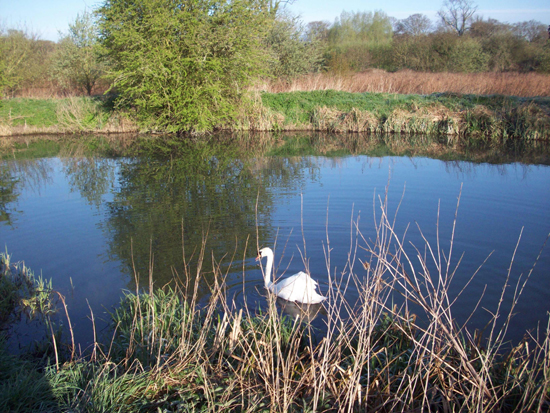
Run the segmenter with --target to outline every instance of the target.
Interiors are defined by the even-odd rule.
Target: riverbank
[[[550,140],[550,97],[523,98],[497,95],[492,96],[466,95],[451,93],[439,93],[428,95],[407,95],[384,93],[357,93],[329,90],[277,93],[256,92],[249,103],[242,108],[240,116],[230,124],[218,126],[220,130],[261,131],[323,131],[336,133],[355,132],[378,134],[446,136],[450,139],[474,138],[491,139],[515,138],[533,140]],[[115,110],[110,100],[105,97],[88,98],[82,97],[52,100],[26,99],[12,99],[0,101],[0,136],[39,134],[108,133],[149,132],[141,129],[133,117],[131,110]]]

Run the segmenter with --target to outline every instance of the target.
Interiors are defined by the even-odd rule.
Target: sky
[[[77,15],[85,10],[92,10],[103,2],[99,0],[0,0],[0,27],[19,28],[25,29],[30,33],[38,35],[41,39],[55,41],[59,40],[59,32],[66,33],[70,23],[74,22]],[[416,13],[423,13],[435,22],[437,11],[442,8],[443,0],[426,0],[422,1],[400,0],[296,0],[289,8],[292,13],[300,16],[305,23],[312,21],[322,20],[332,22],[339,16],[342,11],[372,11],[379,10],[383,11],[389,16],[402,19]],[[473,0],[478,7],[477,14],[486,18],[493,18],[503,22],[513,23],[530,20],[535,20],[550,25],[550,0]]]

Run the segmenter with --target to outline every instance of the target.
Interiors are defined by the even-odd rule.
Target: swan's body
[[[327,298],[322,296],[316,292],[317,282],[304,272],[301,271],[298,273],[282,280],[275,284],[271,281],[271,275],[274,258],[274,252],[269,248],[264,248],[259,251],[259,254],[256,260],[266,257],[267,262],[264,274],[265,286],[277,296],[288,301],[298,302],[306,304],[313,304],[320,303]]]

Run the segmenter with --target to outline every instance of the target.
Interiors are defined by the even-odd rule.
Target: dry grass
[[[363,93],[363,92],[409,94],[430,94],[444,92],[466,94],[489,95],[495,94],[524,97],[543,96],[550,96],[550,76],[545,74],[508,72],[504,73],[438,73],[416,72],[404,70],[393,73],[375,69],[366,72],[347,75],[321,74],[311,74],[289,82],[278,80],[266,81],[257,85],[256,89],[274,93],[300,91],[327,90],[334,90]]]

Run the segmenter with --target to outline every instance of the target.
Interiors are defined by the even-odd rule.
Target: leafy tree
[[[306,24],[306,39],[310,41],[316,39],[320,41],[324,42],[328,41],[328,35],[330,27],[330,23],[326,21],[314,21]]]
[[[263,42],[271,22],[271,14],[266,0],[191,0],[185,1],[163,0],[107,0],[98,11],[101,39],[104,49],[112,64],[111,75],[113,86],[120,94],[119,104],[130,104],[136,108],[139,122],[150,128],[158,128],[170,131],[205,131],[225,123],[235,116],[237,107],[245,97],[246,86],[263,71],[264,63]]]
[[[14,29],[0,29],[0,97],[4,90],[17,88],[23,83],[28,72],[26,70],[31,54],[32,49],[31,44],[34,39],[29,36],[25,31]]]
[[[460,36],[464,35],[469,28],[473,17],[477,9],[477,7],[472,0],[445,0],[444,4],[444,8],[439,11],[438,15],[441,19],[442,26]]]
[[[50,57],[55,48],[56,44],[50,41],[41,40],[38,35],[32,33],[24,27],[18,28],[7,28],[0,23],[0,96],[4,93],[14,94],[19,90],[26,88],[41,87],[48,81],[49,77],[48,70]]]
[[[276,16],[282,9],[284,6],[292,4],[296,1],[294,0],[268,0],[267,4],[269,12],[274,16]]]
[[[320,69],[322,61],[324,45],[316,36],[308,35],[305,28],[299,18],[291,16],[287,14],[279,14],[274,23],[267,37],[266,41],[268,48],[271,52],[271,57],[269,63],[269,70],[271,75],[280,78],[289,79],[304,74],[317,71]]]
[[[327,58],[329,67],[334,71],[345,72],[349,70],[360,71],[375,66],[380,66],[391,46],[393,32],[391,19],[382,11],[368,12],[348,12],[344,11],[331,27],[328,33],[329,49]]]
[[[67,35],[63,36],[59,43],[59,49],[53,59],[52,72],[53,76],[57,79],[60,84],[66,87],[73,87],[84,91],[90,96],[93,89],[104,74],[105,65],[101,60],[99,54],[99,46],[96,28],[92,13],[86,11],[81,15],[77,15],[74,23],[69,25],[69,31]]]
[[[383,11],[367,12],[349,12],[343,11],[329,30],[329,41],[333,44],[337,44],[341,45],[363,43],[369,42],[378,44],[391,42],[393,32],[391,22],[388,16]]]

